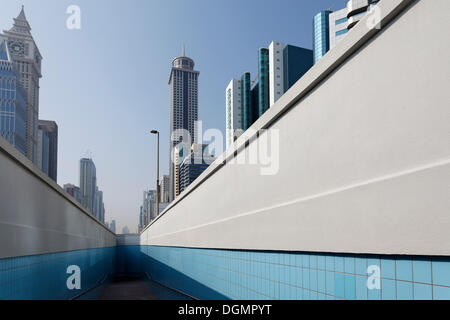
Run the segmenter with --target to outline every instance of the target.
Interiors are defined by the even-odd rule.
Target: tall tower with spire
[[[185,47],[183,43],[182,50],[182,56],[175,58],[172,63],[172,67],[169,80],[170,90],[170,136],[179,129],[183,129],[190,134],[190,144],[197,142],[196,122],[198,121],[198,78],[200,73],[194,70],[195,63],[192,59],[185,56]],[[169,196],[171,202],[174,198],[175,172],[174,162],[170,160],[169,167]],[[184,138],[178,137],[174,141],[170,140],[170,155],[169,159],[174,159],[174,147],[180,143]],[[183,141],[185,144],[189,141]]]
[[[27,94],[27,102],[26,113],[27,117],[26,126],[26,155],[32,162],[37,163],[38,124],[39,104],[39,79],[42,77],[41,72],[41,63],[42,57],[36,44],[31,34],[31,28],[26,18],[23,5],[22,10],[14,21],[13,25],[11,29],[3,32],[3,36],[7,39],[7,44],[15,64],[20,75],[20,81]]]

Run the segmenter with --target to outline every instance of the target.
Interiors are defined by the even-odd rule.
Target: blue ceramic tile
[[[342,256],[336,256],[335,259],[335,271],[338,272],[344,272],[344,257]]]
[[[372,257],[367,259],[367,268],[369,268],[371,266],[376,266],[381,269],[381,263],[379,258],[374,258]],[[366,273],[367,275],[367,270]]]
[[[381,289],[375,289],[377,288],[369,289],[368,287],[368,300],[380,300],[381,298]]]
[[[305,268],[309,269],[310,265],[310,256],[306,254],[303,254],[302,257],[302,264],[303,268]]]
[[[334,271],[335,269],[335,257],[333,256],[326,256],[326,270],[329,271]]]
[[[317,259],[318,259],[317,255],[311,255],[310,258],[310,268],[313,269],[317,269]]]
[[[397,299],[400,300],[412,300],[413,298],[413,284],[409,282],[397,281]]]
[[[412,262],[410,257],[398,257],[396,260],[396,280],[412,281]]]
[[[431,260],[426,260],[413,259],[413,278],[414,282],[417,282],[431,284]]]
[[[432,262],[433,284],[434,284],[445,286],[449,286],[450,288],[450,264],[449,260],[440,258],[433,258]]]
[[[356,290],[356,299],[359,300],[367,300],[367,277],[357,276],[356,277],[356,282],[355,280]]]
[[[310,269],[310,289],[316,291],[317,291],[318,275],[318,271],[315,269]]]
[[[317,264],[318,269],[323,270],[327,269],[326,268],[325,262],[326,258],[324,255],[319,255],[318,258],[318,266]]]
[[[317,274],[318,282],[317,287],[317,291],[321,293],[326,293],[326,284],[325,271],[318,271]]]
[[[381,258],[381,277],[385,279],[396,279],[396,262],[394,259],[388,258]]]
[[[345,278],[345,299],[350,300],[355,300],[356,298],[356,285],[355,276],[353,275],[347,275],[346,273]]]
[[[382,279],[381,284],[382,290],[381,295],[382,293],[382,300],[395,300],[396,298],[396,285],[395,280],[390,280]]]
[[[334,273],[332,272],[326,272],[326,293],[329,295],[335,295],[335,284]]]
[[[310,269],[303,269],[303,275],[302,273],[303,279],[303,288],[308,289],[310,289]]]
[[[335,274],[335,296],[337,297],[344,298],[345,296],[345,279],[344,274],[336,273]]]
[[[450,300],[450,287],[433,286],[433,299],[438,300]]]
[[[310,300],[310,291],[306,289],[303,289],[303,300]]]
[[[301,288],[296,288],[296,299],[299,300],[303,300],[303,289]]]
[[[422,284],[416,283],[414,283],[414,299],[417,300],[431,300],[432,298],[432,289],[433,289],[431,285]]]
[[[345,273],[349,273],[354,274],[355,272],[355,258],[353,257],[345,257],[344,260],[344,269]]]

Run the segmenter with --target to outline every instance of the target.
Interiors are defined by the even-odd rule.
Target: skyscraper
[[[379,0],[353,0],[347,2],[346,8],[341,9],[334,12],[330,11],[322,11],[315,16],[313,20],[314,29],[313,36],[314,64],[318,62],[326,53],[334,47],[344,38],[348,31],[356,25],[372,7],[376,5]]]
[[[94,163],[92,159],[84,158],[80,160],[80,184],[81,204],[92,213],[94,213],[95,201],[95,196],[97,184],[96,172],[96,168]]]
[[[103,196],[103,192],[98,189],[100,188],[96,187],[96,189],[94,197],[94,205],[93,214],[99,221],[104,222],[104,209]]]
[[[241,90],[242,112],[242,129],[245,131],[250,127],[253,122],[253,115],[251,93],[251,83],[250,74],[251,73],[247,72],[242,75],[241,80]]]
[[[318,62],[330,49],[329,40],[329,16],[332,11],[326,10],[327,11],[322,11],[316,15],[313,19],[313,42],[314,60],[314,64]]]
[[[253,121],[255,121],[264,114],[264,112],[268,109],[270,105],[269,96],[270,96],[269,89],[269,49],[265,48],[260,48],[258,54],[258,72],[259,70],[258,77],[258,117]]]
[[[169,176],[167,175],[163,175],[162,179],[161,177],[160,188],[160,204],[163,203],[168,203],[169,201]]]
[[[112,220],[109,226],[110,230],[115,233],[116,233],[116,221],[114,220]]]
[[[80,190],[80,188],[72,184],[65,184],[63,187],[65,191],[73,197],[77,202],[81,203]]]
[[[9,31],[4,31],[4,35],[7,39],[7,43],[20,76],[21,83],[27,93],[27,105],[26,110],[27,114],[26,131],[26,154],[29,159],[37,164],[38,121],[39,107],[39,79],[42,77],[41,72],[41,63],[42,57],[30,32],[31,28],[25,16],[23,5],[21,12],[14,20],[13,26]]]
[[[58,137],[58,126],[54,121],[40,120],[38,122],[38,141],[37,164],[52,180],[57,181],[57,171]]]
[[[287,44],[285,47],[282,42],[273,41],[269,47],[269,58],[270,80],[270,103],[273,104],[294,84],[313,66],[313,51],[311,50]]]
[[[283,50],[284,44],[280,42],[273,41],[269,47],[269,75],[270,107],[284,94],[283,75]]]
[[[174,172],[173,185],[174,183],[174,199],[179,196],[180,192],[180,166],[184,159],[187,155],[189,151],[186,145],[177,145],[179,146],[175,146],[173,150],[174,154],[173,156]]]
[[[180,193],[187,189],[190,184],[206,170],[209,166],[216,158],[208,152],[208,145],[204,144],[193,144],[191,147],[190,153],[186,156],[180,166]]]
[[[179,129],[184,129],[190,136],[189,145],[197,141],[196,123],[198,120],[198,78],[200,73],[194,70],[195,62],[190,58],[186,57],[183,46],[182,56],[175,58],[172,63],[172,67],[169,80],[170,90],[170,155],[169,172],[170,179],[169,197],[171,202],[174,198],[174,164],[172,161],[174,153],[173,148],[182,141],[187,139],[188,137],[181,138],[175,131]],[[172,142],[172,136],[174,139]]]
[[[241,80],[237,79],[232,79],[226,89],[226,147],[228,148],[242,133],[242,110],[241,87]]]
[[[329,49],[331,50],[344,36],[348,32],[347,25],[348,20],[347,16],[348,10],[345,8],[340,10],[333,12],[329,14]]]
[[[6,40],[0,34],[0,136],[7,140],[11,144],[19,151],[26,156],[26,122],[27,94],[20,82],[21,77],[13,60]]]
[[[312,50],[299,47],[291,45],[287,45],[283,50],[283,91],[284,93],[290,89],[313,65],[313,52]]]
[[[38,134],[37,155],[37,165],[48,177],[49,173],[49,145],[50,143],[49,138],[45,131],[38,129]]]

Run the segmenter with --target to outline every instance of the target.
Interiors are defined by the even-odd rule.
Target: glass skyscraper
[[[96,167],[92,159],[84,158],[80,160],[80,194],[81,202],[82,206],[89,210],[92,214],[94,212],[97,181],[96,174]]]
[[[191,147],[190,153],[186,156],[180,166],[179,173],[180,171],[180,193],[187,189],[191,183],[201,175],[209,166],[216,158],[208,152],[208,145],[204,144],[193,144]]]
[[[38,147],[37,164],[52,180],[57,181],[57,165],[58,143],[58,127],[55,121],[39,120],[38,125]]]
[[[171,137],[177,130],[182,129],[189,133],[191,141],[183,141],[190,145],[197,141],[196,123],[198,120],[198,78],[200,73],[194,70],[195,63],[192,59],[185,56],[184,46],[182,56],[173,59],[171,72],[169,80],[170,90],[170,158],[169,168],[170,184],[169,190],[170,194],[170,202],[174,199],[175,194],[174,187],[174,164],[172,160],[174,153],[174,147],[184,140],[176,134],[176,138],[172,141]]]
[[[25,16],[23,6],[20,14],[14,19],[14,23],[12,28],[4,33],[12,58],[20,75],[20,81],[27,94],[26,107],[26,155],[33,163],[37,163],[38,124],[39,104],[39,79],[42,77],[41,72],[41,65],[42,57],[31,34],[31,28]]]
[[[27,118],[26,109],[27,105],[26,101],[27,94],[20,82],[20,75],[12,59],[9,49],[7,41],[0,36],[0,136],[7,140],[11,144],[19,151],[26,156],[26,124]]]
[[[242,75],[241,80],[241,92],[242,114],[241,112],[242,120],[242,127],[243,131],[247,130],[251,126],[253,117],[252,107],[251,88],[251,83],[250,74],[251,73],[247,72]]]
[[[313,19],[313,44],[314,60],[314,64],[318,62],[329,50],[329,16],[332,11],[326,10],[328,11],[322,11],[316,15]]]
[[[261,116],[269,107],[269,50],[266,48],[259,49],[258,65],[259,69],[258,80],[258,116],[255,120]]]
[[[283,71],[284,93],[295,84],[313,65],[313,51],[308,49],[290,45],[286,45],[286,46],[283,50]]]

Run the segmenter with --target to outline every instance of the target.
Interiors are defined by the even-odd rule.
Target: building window
[[[347,33],[349,31],[346,29],[342,29],[344,30],[341,30],[337,32],[336,31],[336,36],[339,36]]]
[[[342,18],[335,21],[335,24],[338,25],[344,23],[348,21],[348,18],[344,17],[346,18]]]

